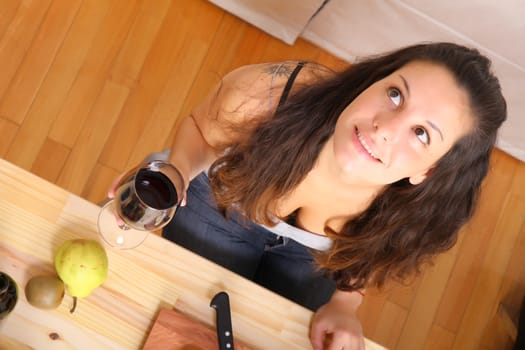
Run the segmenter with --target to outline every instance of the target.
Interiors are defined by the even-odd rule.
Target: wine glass
[[[178,170],[168,162],[160,160],[154,160],[144,164],[140,165],[126,173],[117,184],[114,198],[105,204],[99,213],[98,224],[99,233],[107,244],[113,247],[121,249],[133,249],[142,243],[151,231],[162,228],[170,221],[182,199],[182,194],[184,190],[184,179]]]

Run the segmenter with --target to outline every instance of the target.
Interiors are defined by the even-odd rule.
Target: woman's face
[[[408,178],[412,184],[421,183],[430,172],[434,164],[453,146],[456,141],[471,130],[473,119],[466,91],[457,85],[452,74],[443,66],[423,61],[415,61],[404,66],[385,78],[373,84],[359,95],[342,113],[336,125],[332,140],[335,169],[344,182],[366,184],[374,186],[390,184],[404,178]]]

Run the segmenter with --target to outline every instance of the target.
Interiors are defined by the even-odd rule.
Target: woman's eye
[[[397,106],[400,106],[403,100],[403,97],[399,89],[398,89],[394,87],[390,87],[388,91],[388,96],[393,103]]]
[[[430,138],[428,132],[422,127],[416,127],[415,129],[415,133],[418,138],[423,144],[428,145],[430,142]]]

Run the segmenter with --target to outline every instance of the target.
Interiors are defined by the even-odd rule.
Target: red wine
[[[133,175],[133,172],[121,182],[117,189],[115,199],[116,204],[115,208],[117,215],[123,219],[126,225],[138,230],[150,230],[162,227],[169,221],[175,210],[179,199],[176,185],[167,174],[160,171],[152,170],[148,168],[142,168]]]
[[[145,204],[152,208],[160,210],[168,209],[176,204],[178,200],[178,196],[174,186],[167,176],[159,172],[144,169],[140,169],[136,176],[135,183],[135,189],[138,196]]]

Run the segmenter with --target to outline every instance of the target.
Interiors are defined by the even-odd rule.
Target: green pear
[[[87,297],[92,291],[103,283],[107,277],[108,265],[108,259],[105,250],[100,243],[94,240],[82,239],[77,239],[64,242],[58,249],[55,255],[55,268],[59,277],[64,283],[69,293],[73,297],[74,303],[70,312],[73,313],[76,307],[77,299]]]

